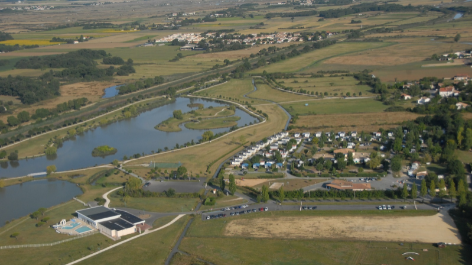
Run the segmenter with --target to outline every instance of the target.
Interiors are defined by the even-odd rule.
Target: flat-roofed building
[[[99,230],[100,232],[113,238],[118,238],[122,236],[134,233],[137,231],[137,225],[144,226],[145,221],[138,217],[125,211],[121,210],[112,209],[102,206],[95,207],[76,211],[79,219]]]

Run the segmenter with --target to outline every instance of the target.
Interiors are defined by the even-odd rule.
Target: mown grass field
[[[375,131],[381,128],[385,129],[398,127],[403,122],[409,120],[413,120],[420,116],[410,112],[376,112],[372,113],[360,113],[354,114],[350,113],[318,115],[310,115],[300,116],[294,125],[295,127],[294,132],[302,130],[314,133],[315,132],[324,130],[325,131],[369,131],[367,132]],[[313,105],[317,103],[309,103]]]
[[[307,91],[317,93],[315,92],[322,93],[327,92],[334,95],[335,93],[339,96],[344,94],[345,96],[348,91],[352,96],[355,92],[358,96],[360,91],[363,96],[369,96],[373,94],[370,92],[371,88],[366,85],[356,85],[360,82],[352,77],[347,76],[345,77],[333,77],[311,78],[301,78],[279,79],[276,81],[287,87],[291,87],[294,91],[298,91],[302,89]]]
[[[75,211],[85,208],[83,205],[74,200],[50,208],[44,215],[39,217],[38,220],[27,217],[20,218],[19,221],[14,221],[11,225],[7,225],[1,228],[0,229],[0,246],[8,245],[31,244],[49,243],[66,239],[71,236],[56,233],[55,230],[49,227],[50,225],[58,223],[60,220],[64,219],[68,220],[75,217],[74,216]],[[43,217],[50,217],[48,223],[40,227],[36,227],[36,225]],[[12,238],[9,236],[16,232],[20,233],[19,239]],[[20,222],[25,219],[27,221]]]
[[[250,93],[254,91],[254,87],[251,79],[232,79],[226,83],[215,86],[195,93],[195,95],[207,97],[218,98],[221,96],[223,96],[225,100],[227,98],[233,101],[242,103],[246,102],[255,103],[262,103],[263,101],[252,99],[253,98],[244,97],[244,95]]]
[[[109,196],[111,202],[109,207],[127,207],[142,210],[156,212],[185,212],[190,211],[195,208],[199,200],[198,198],[169,198],[165,197],[155,198],[151,197],[147,198],[137,198],[131,197],[126,204],[122,201],[120,196],[116,195],[116,191]]]
[[[199,122],[189,122],[185,124],[185,127],[190,129],[201,130],[224,128],[231,127],[237,125],[237,121],[241,118],[237,116],[232,116],[234,117],[226,117],[210,119],[206,119]]]
[[[298,101],[311,100],[317,97],[313,97],[295,94],[294,93],[286,92],[275,89],[264,83],[260,81],[256,81],[257,91],[254,92],[248,95],[248,97],[258,99],[265,100],[273,101],[278,103],[292,101]],[[267,101],[265,103],[263,104],[267,104]]]
[[[379,101],[369,98],[365,99],[359,98],[361,99],[323,99],[308,101],[288,103],[281,103],[284,108],[292,115],[321,114],[362,113],[379,112],[385,110],[388,106]],[[305,106],[306,103],[309,106]]]
[[[390,45],[390,43],[382,42],[365,42],[361,43],[340,43],[304,54],[276,63],[263,67],[252,70],[251,73],[262,73],[264,70],[270,73],[277,72],[312,72],[312,68],[324,60],[334,57],[357,52],[379,48]]]
[[[136,239],[79,263],[80,264],[164,264],[165,261],[171,250],[189,219],[189,217],[184,216],[170,226],[165,228],[162,230],[149,234]],[[154,228],[161,226],[175,218],[175,216],[171,217],[166,217],[161,223],[159,218],[155,223]]]
[[[166,120],[155,126],[155,129],[168,132],[174,132],[181,131],[180,124],[185,123],[186,128],[195,129],[209,129],[227,127],[233,126],[234,125],[227,126],[223,126],[225,119],[223,118],[217,118],[220,117],[229,116],[234,114],[234,111],[227,109],[227,107],[218,107],[212,108],[194,110],[183,114],[181,119],[179,119],[172,117]],[[209,119],[193,123],[192,121],[200,118],[205,119]],[[227,120],[230,122],[233,120]]]
[[[228,222],[227,218],[208,221],[195,219],[182,243],[180,249],[190,254],[192,258],[199,258],[217,264],[258,264],[262,263],[277,264],[366,264],[405,264],[409,263],[402,254],[409,251],[421,253],[415,257],[415,264],[462,264],[471,257],[470,246],[449,246],[444,249],[438,249],[431,244],[415,243],[406,243],[402,245],[395,242],[376,242],[323,239],[313,239],[255,238],[240,236],[224,236]],[[435,211],[394,211],[390,212],[368,211],[314,211],[292,212],[268,212],[231,217],[231,220],[242,219],[249,219],[255,222],[260,218],[275,218],[285,216],[336,216],[347,219],[351,216],[383,216],[390,218],[405,216],[427,216],[434,215]],[[260,255],[260,253],[271,253],[267,255]],[[425,253],[423,249],[429,249]]]

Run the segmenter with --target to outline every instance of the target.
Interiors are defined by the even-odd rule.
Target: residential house
[[[247,169],[249,165],[247,163],[243,163],[241,166],[242,169]]]
[[[420,97],[422,98],[418,99],[417,103],[420,104],[425,104],[430,102],[431,100],[430,98],[426,97]]]
[[[455,81],[467,81],[471,78],[467,75],[458,75],[453,78]]]
[[[411,96],[407,94],[403,94],[402,93],[401,98],[405,100],[410,100],[411,98]]]
[[[459,92],[452,86],[448,86],[439,89],[439,95],[442,97],[447,97],[458,96]]]
[[[352,131],[351,133],[351,137],[357,137],[357,131]]]
[[[338,136],[341,137],[345,137],[346,133],[345,135],[345,132],[341,131],[342,132],[338,132]]]
[[[459,110],[467,108],[469,105],[465,103],[461,102],[457,102],[459,103],[456,103],[456,108]]]
[[[297,138],[301,137],[300,136],[300,133],[294,133],[294,137]]]
[[[320,138],[322,134],[322,132],[316,132],[315,136],[318,138]]]
[[[310,136],[310,133],[308,132],[306,132],[302,134],[302,137],[307,138],[311,137]]]

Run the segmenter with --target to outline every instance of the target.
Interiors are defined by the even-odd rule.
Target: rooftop
[[[108,229],[113,230],[120,231],[125,229],[132,228],[134,225],[128,222],[121,218],[120,218],[112,220],[99,223]]]
[[[94,221],[106,218],[113,217],[118,217],[121,215],[120,214],[107,208],[103,206],[97,206],[99,207],[88,208],[88,209],[76,211],[76,212],[81,214],[85,216]]]
[[[125,211],[120,210],[116,210],[114,211],[120,214],[121,214],[121,219],[123,219],[130,223],[134,224],[145,223],[143,222],[145,221],[140,218],[136,217],[136,216]]]

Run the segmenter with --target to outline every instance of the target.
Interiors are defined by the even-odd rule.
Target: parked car
[[[210,220],[212,218],[210,216],[206,216],[206,220]]]
[[[246,213],[251,213],[253,211],[249,210],[246,210]]]
[[[252,209],[252,212],[257,212],[257,209]]]
[[[376,207],[380,210],[382,210],[384,208],[381,206]]]
[[[231,209],[227,207],[222,210],[224,211],[229,211]]]
[[[242,205],[241,208],[247,208],[249,206],[247,205]]]
[[[387,210],[391,210],[392,209],[390,205],[388,205],[387,208]]]
[[[316,206],[314,206],[310,209],[314,210],[318,207]]]
[[[386,205],[383,205],[382,208],[384,210],[388,209],[387,208]]]
[[[239,212],[235,212],[236,217],[238,214],[239,216]]]
[[[239,214],[241,214],[241,215],[246,213],[244,212],[246,211],[240,211]]]
[[[234,216],[236,214],[232,212],[231,211],[230,216]]]

